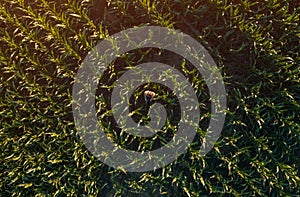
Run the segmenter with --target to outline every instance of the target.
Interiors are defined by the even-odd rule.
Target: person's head
[[[153,91],[147,90],[144,92],[144,96],[146,104],[149,104],[152,100],[154,96],[155,98],[155,93]]]

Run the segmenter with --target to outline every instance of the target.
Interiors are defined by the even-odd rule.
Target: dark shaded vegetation
[[[300,32],[299,21],[300,10],[298,1],[213,0],[159,1],[138,0],[126,1],[108,1],[105,9],[99,7],[104,1],[38,0],[25,1],[19,0],[0,0],[0,184],[0,196],[163,196],[204,196],[208,195],[259,196],[299,196],[300,180],[300,67],[299,44]],[[206,48],[217,63],[222,72],[228,95],[228,110],[225,124],[220,138],[214,148],[204,158],[199,155],[201,138],[208,124],[210,112],[210,102],[207,88],[199,73],[194,73],[189,64],[177,55],[155,49],[134,50],[115,60],[100,83],[97,93],[97,105],[99,109],[99,117],[108,110],[113,83],[128,67],[155,60],[180,68],[193,85],[197,94],[201,111],[200,129],[188,150],[175,161],[161,169],[143,173],[131,173],[111,168],[95,158],[85,147],[76,132],[72,112],[72,84],[77,71],[86,54],[100,41],[112,34],[128,28],[143,25],[155,25],[178,29],[194,37]],[[132,149],[136,149],[139,142],[147,146],[148,138],[132,142],[135,138],[118,139],[118,128],[111,132],[116,138],[116,142],[124,143]],[[176,100],[167,88],[146,84],[156,91],[168,92],[169,97],[163,99],[167,106],[171,104],[167,101]],[[133,110],[140,107],[138,102],[142,102],[142,92],[138,89],[132,99]],[[109,113],[102,121],[108,125],[111,120]],[[174,134],[170,131],[169,136],[161,137],[167,139]],[[160,140],[153,147],[162,146]]]

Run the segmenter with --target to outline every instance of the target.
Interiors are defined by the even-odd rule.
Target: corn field
[[[0,191],[0,196],[122,196],[126,197],[137,196],[186,196],[190,197],[209,196],[300,196],[300,191],[300,34],[300,3],[295,0],[284,1],[280,0],[223,0],[163,0],[112,0],[106,1],[90,0],[0,0]],[[125,29],[150,25],[176,29],[191,36],[204,46],[216,63],[223,77],[227,94],[227,106],[226,117],[221,135],[211,151],[204,156],[199,155],[201,137],[206,131],[210,116],[211,102],[208,89],[200,74],[191,68],[189,63],[180,56],[169,51],[152,48],[146,48],[130,51],[119,57],[110,65],[100,83],[105,85],[99,86],[96,93],[97,114],[102,124],[109,128],[114,126],[109,105],[114,82],[130,67],[137,64],[155,60],[181,69],[195,89],[197,94],[201,113],[198,130],[194,140],[183,154],[170,164],[156,170],[145,172],[129,172],[111,167],[102,162],[89,152],[77,133],[72,112],[72,88],[76,74],[85,57],[98,43],[112,35]],[[134,92],[132,102],[144,102],[142,90],[149,88],[159,95],[174,116],[168,122],[170,130],[150,139],[139,139],[133,138],[115,129],[107,133],[113,141],[128,149],[143,151],[162,146],[176,133],[176,113],[179,106],[175,96],[170,89],[152,84],[147,84]],[[140,107],[133,119],[144,119]]]

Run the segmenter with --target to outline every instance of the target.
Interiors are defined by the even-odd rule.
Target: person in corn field
[[[153,91],[147,90],[144,92],[144,96],[146,104],[149,104],[155,96],[156,95]]]

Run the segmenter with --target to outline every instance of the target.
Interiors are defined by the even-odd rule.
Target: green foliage
[[[105,15],[102,22],[96,12],[92,12],[94,1],[48,0],[0,0],[0,196],[204,196],[208,195],[259,196],[300,196],[300,120],[300,48],[299,5],[296,0],[286,1],[280,0],[264,1],[210,0],[162,1],[138,0],[126,1],[112,0],[104,11]],[[228,95],[228,112],[222,135],[212,151],[204,157],[200,157],[199,152],[201,137],[208,123],[210,102],[207,88],[200,75],[194,72],[184,60],[169,52],[152,49],[144,49],[132,51],[117,59],[108,69],[104,79],[106,85],[99,88],[97,99],[99,108],[107,109],[107,100],[112,89],[114,80],[130,67],[137,64],[154,60],[169,64],[181,69],[193,85],[199,97],[201,113],[200,128],[195,139],[187,151],[171,164],[155,171],[142,173],[130,173],[112,169],[99,161],[89,153],[77,135],[73,120],[71,91],[74,77],[82,61],[87,54],[98,42],[112,34],[128,28],[142,25],[158,25],[178,29],[193,36],[208,49],[222,71]],[[114,131],[110,134],[119,143],[130,148],[140,148],[134,140]],[[176,104],[176,99],[171,94],[162,98],[170,105]],[[98,116],[109,122],[110,112],[100,110]],[[148,147],[154,147],[152,143],[144,139],[141,143]],[[147,84],[157,91],[169,92],[158,87]],[[141,92],[135,91],[135,100],[142,96]]]

